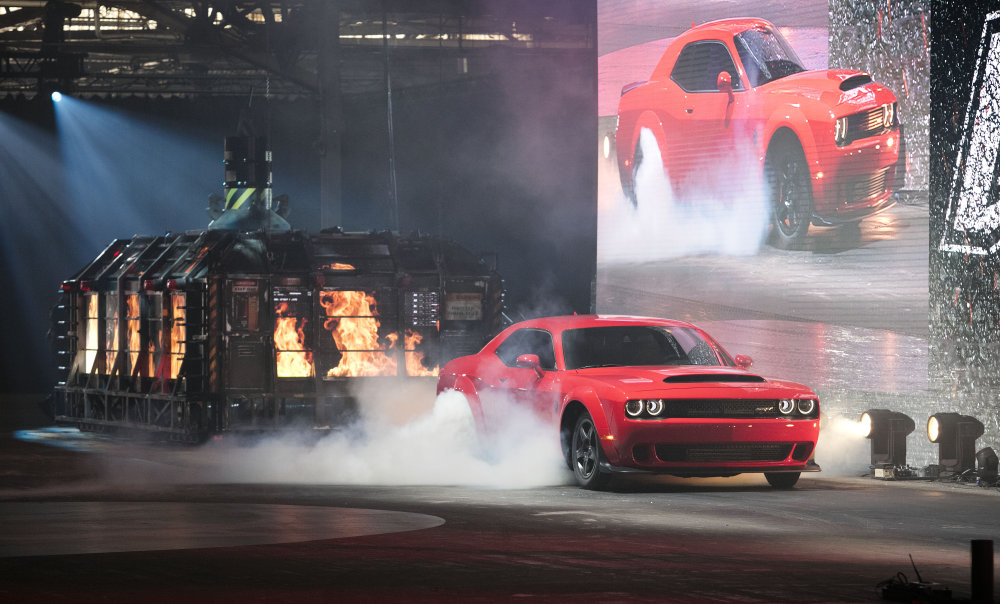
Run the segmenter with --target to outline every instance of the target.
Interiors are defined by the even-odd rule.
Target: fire
[[[126,322],[130,367],[134,371],[138,363],[139,353],[141,349],[140,326],[140,307],[139,296],[136,294],[130,294],[126,296]]]
[[[305,349],[305,336],[304,329],[307,319],[299,319],[293,316],[285,316],[289,313],[288,303],[283,302],[276,305],[275,314],[274,341],[276,352],[277,377],[314,377],[313,356],[312,352]]]
[[[337,366],[330,368],[327,377],[348,377],[396,375],[396,359],[386,354],[384,346],[380,344],[378,330],[380,326],[374,297],[365,291],[321,291],[319,300],[325,311],[328,318],[324,321],[324,328],[330,332],[337,348],[342,355]]]
[[[438,376],[438,369],[436,366],[429,369],[422,364],[424,354],[414,349],[421,343],[423,336],[419,333],[408,330],[405,332],[404,347],[404,353],[405,357],[407,374],[411,376]]]
[[[318,267],[322,270],[347,271],[351,271],[356,270],[356,267],[350,264],[344,263],[335,262],[325,265]]]
[[[390,376],[397,375],[397,366],[399,334],[390,332],[380,341],[379,331],[380,324],[376,301],[371,293],[360,291],[321,291],[319,299],[327,317],[323,327],[329,331],[341,356],[339,363],[327,372],[327,377]],[[403,341],[403,351],[406,373],[411,376],[437,376],[437,367],[429,369],[423,366],[423,353],[415,350],[424,337],[417,332],[406,330]]]
[[[87,314],[85,354],[85,363],[87,372],[94,371],[94,365],[97,359],[99,344],[99,303],[97,294],[89,294],[87,297]]]
[[[185,294],[181,293],[174,293],[170,296],[172,312],[172,324],[170,333],[171,367],[171,372],[170,377],[174,379],[178,378],[185,351],[186,329],[185,319],[186,317]]]

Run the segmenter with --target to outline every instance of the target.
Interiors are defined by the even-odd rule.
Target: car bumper
[[[899,131],[894,131],[885,135],[860,140],[844,147],[830,146],[817,150],[810,170],[813,187],[814,213],[813,223],[822,226],[852,222],[888,209],[895,203],[894,184],[898,182],[897,170],[906,168],[899,163]]]
[[[627,420],[621,424],[613,440],[604,440],[609,471],[640,471],[695,476],[708,476],[750,472],[819,471],[813,459],[819,428],[819,419],[797,420],[768,419],[748,420],[672,419],[659,421],[639,421]]]

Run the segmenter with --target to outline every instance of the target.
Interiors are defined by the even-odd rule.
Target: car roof
[[[511,326],[517,328],[535,328],[553,331],[591,327],[612,326],[646,325],[695,327],[689,323],[682,321],[652,317],[617,315],[565,315],[561,316],[542,317],[521,322]]]
[[[688,30],[684,34],[690,34],[696,32],[716,31],[728,34],[733,35],[754,27],[769,27],[773,29],[777,29],[772,23],[764,19],[758,18],[732,18],[712,21],[697,25]]]

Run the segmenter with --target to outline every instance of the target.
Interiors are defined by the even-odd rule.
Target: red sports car
[[[616,142],[620,179],[626,195],[636,204],[635,176],[644,159],[639,142],[643,130],[652,134],[671,184],[681,198],[704,187],[705,173],[713,173],[718,181],[744,157],[749,157],[766,182],[772,210],[772,242],[785,248],[801,242],[811,224],[826,226],[856,222],[894,204],[893,193],[905,175],[900,153],[901,139],[895,94],[863,72],[841,69],[807,71],[779,31],[763,19],[731,19],[707,23],[688,30],[670,44],[648,80],[624,86],[619,103]]]
[[[726,476],[761,471],[773,487],[793,487],[802,471],[820,471],[813,457],[819,430],[819,401],[810,389],[796,383],[767,379],[748,371],[752,359],[741,355],[733,357],[705,332],[685,322],[651,318],[602,316],[562,316],[525,321],[507,328],[476,354],[455,359],[441,369],[437,392],[451,389],[464,393],[481,434],[490,434],[513,405],[526,406],[558,433],[565,458],[581,487],[601,488],[615,472],[650,472],[689,476]]]

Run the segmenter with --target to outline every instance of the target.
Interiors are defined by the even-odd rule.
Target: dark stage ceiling
[[[140,0],[111,2],[67,2],[48,0],[0,2],[0,97],[23,95],[27,98],[58,89],[83,97],[106,97],[119,95],[164,97],[268,94],[275,99],[318,95],[335,81],[343,95],[384,90],[386,66],[391,65],[393,87],[403,88],[473,78],[489,69],[488,53],[500,48],[510,51],[575,51],[593,45],[593,17],[587,14],[589,4],[563,0],[536,2],[529,0],[353,0],[205,1]]]

